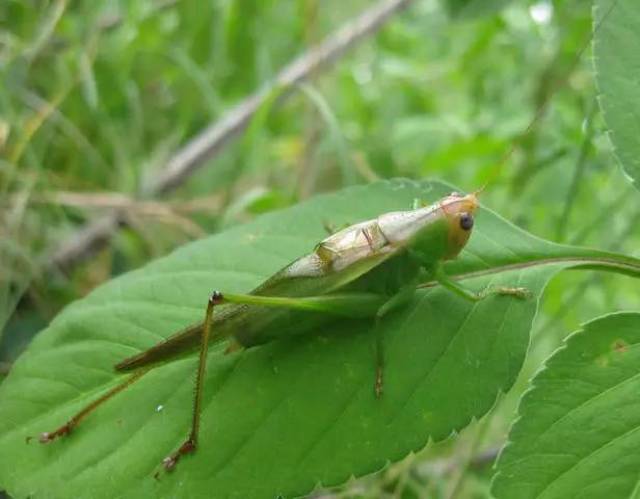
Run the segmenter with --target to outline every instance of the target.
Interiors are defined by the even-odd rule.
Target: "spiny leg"
[[[110,390],[106,393],[83,408],[59,428],[51,432],[43,432],[39,437],[40,443],[49,443],[59,437],[69,434],[81,421],[98,407],[111,398],[137,381],[152,368],[148,367],[135,372],[124,381]],[[27,437],[28,442],[32,437]]]
[[[411,283],[403,288],[396,294],[387,300],[377,311],[375,317],[374,331],[375,337],[375,352],[376,370],[374,386],[374,393],[376,398],[380,398],[383,392],[384,353],[382,331],[380,327],[380,322],[385,315],[406,303],[414,296],[416,289],[415,284]]]
[[[181,457],[192,452],[196,449],[198,442],[198,436],[200,424],[200,416],[202,403],[203,381],[206,368],[207,357],[211,327],[214,307],[223,302],[223,296],[219,291],[214,291],[211,295],[208,301],[201,339],[201,344],[196,378],[191,430],[186,440],[182,443],[178,449],[162,460],[162,464],[167,471],[171,471],[176,465]]]

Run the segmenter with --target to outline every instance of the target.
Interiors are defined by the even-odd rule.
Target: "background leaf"
[[[625,172],[636,188],[640,188],[640,145],[638,141],[638,128],[640,121],[640,60],[637,49],[640,44],[640,10],[634,0],[596,0],[595,5],[595,20],[596,26],[606,15],[607,17],[594,36],[594,48],[596,77],[600,92],[600,101],[606,123],[610,131],[609,136],[613,145],[615,154]]]
[[[512,429],[509,443],[499,460],[493,491],[497,498],[568,498],[633,497],[638,488],[638,470],[640,459],[638,454],[640,418],[640,378],[640,313],[617,313],[594,319],[567,340],[566,346],[557,352],[533,381],[533,389],[523,397],[520,409],[521,418]]]
[[[282,341],[226,357],[214,351],[207,375],[200,449],[195,456],[183,459],[176,473],[152,479],[162,458],[174,449],[185,436],[189,426],[195,356],[173,361],[151,373],[94,413],[69,437],[49,445],[25,444],[25,437],[55,428],[86,403],[122,379],[111,368],[120,358],[141,351],[183,326],[200,319],[210,290],[247,291],[292,259],[312,249],[323,234],[323,220],[339,226],[387,211],[407,208],[415,197],[432,201],[452,190],[447,185],[396,180],[347,189],[310,201],[183,247],[169,256],[112,281],[67,308],[34,341],[0,387],[0,453],[13,459],[0,461],[0,485],[16,497],[198,497],[215,491],[216,497],[266,497],[299,495],[310,491],[316,484],[335,485],[352,476],[372,472],[433,440],[441,440],[488,412],[500,391],[508,390],[522,366],[537,302],[496,296],[473,305],[434,286],[421,291],[409,306],[384,320],[387,365],[385,395],[377,402],[372,393],[374,370],[370,321],[346,321],[320,331],[319,335]],[[638,269],[637,260],[547,243],[522,231],[484,208],[479,214],[473,238],[461,257],[449,265],[449,271],[477,289],[488,284],[525,286],[538,295],[554,272],[568,266],[608,261]]]
[[[477,16],[483,16],[493,14],[504,8],[512,0],[447,0],[445,3],[447,9],[452,16],[459,18],[471,18]]]

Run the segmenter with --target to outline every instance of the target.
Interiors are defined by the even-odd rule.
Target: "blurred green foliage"
[[[10,365],[32,336],[66,304],[116,274],[129,270],[190,240],[330,189],[379,177],[439,177],[468,191],[486,185],[482,202],[519,225],[546,238],[635,253],[639,235],[632,230],[638,211],[632,191],[613,161],[597,106],[588,44],[592,25],[589,3],[579,0],[513,1],[497,14],[476,12],[477,2],[420,0],[325,71],[317,74],[282,107],[264,109],[249,130],[173,193],[156,204],[144,203],[139,194],[175,149],[275,75],[282,66],[371,4],[365,1],[303,0],[296,2],[242,1],[6,0],[0,6],[0,325],[5,325],[0,348],[0,367]],[[583,321],[602,313],[635,306],[630,281],[620,277],[567,273],[550,284],[535,327],[531,353],[518,385],[489,415],[446,443],[433,446],[380,474],[345,485],[342,497],[377,497],[382,493],[407,497],[487,497],[491,460],[477,457],[501,446],[525,381],[566,334]],[[130,227],[122,230],[105,250],[67,276],[41,272],[49,251],[124,196],[129,200]],[[525,131],[541,108],[543,116]]]

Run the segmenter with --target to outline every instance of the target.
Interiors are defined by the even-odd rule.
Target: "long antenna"
[[[613,0],[604,15],[594,26],[593,32],[589,36],[572,61],[570,66],[564,76],[552,84],[551,91],[547,92],[542,103],[538,108],[534,116],[522,134],[516,139],[512,143],[510,147],[502,157],[493,171],[484,185],[493,183],[515,151],[517,147],[524,137],[528,136],[534,127],[541,119],[545,113],[551,99],[561,87],[565,85],[577,65],[590,45],[591,42],[614,9],[618,5],[618,0]]]

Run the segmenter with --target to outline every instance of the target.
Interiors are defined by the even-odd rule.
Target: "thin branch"
[[[290,95],[295,85],[308,77],[317,70],[334,61],[360,40],[379,29],[386,20],[395,12],[409,4],[411,0],[383,0],[331,35],[320,44],[299,57],[283,68],[273,81],[254,94],[249,96],[220,120],[207,128],[189,142],[170,158],[162,172],[147,189],[152,196],[165,193],[172,190],[183,183],[185,179],[197,169],[201,167],[233,138],[246,129],[252,117],[274,92],[280,92],[276,101],[281,102]]]
[[[69,271],[74,265],[86,260],[105,246],[120,226],[125,224],[126,218],[122,209],[118,209],[108,214],[102,216],[92,222],[75,234],[52,255],[49,264],[51,268],[65,271]]]
[[[394,14],[406,8],[413,0],[382,0],[330,35],[321,43],[295,59],[281,70],[273,81],[239,103],[219,120],[202,131],[170,157],[162,171],[142,190],[143,197],[147,198],[166,194],[180,185],[191,175],[219,153],[233,139],[246,129],[251,119],[265,102],[277,92],[276,104],[280,104],[295,90],[295,86],[318,70],[326,67],[340,57],[354,45],[375,32]],[[126,218],[122,210],[115,211],[87,225],[52,254],[48,266],[66,271],[90,257],[93,253],[106,245],[120,226],[126,224]]]
[[[84,192],[62,191],[52,191],[32,195],[28,200],[30,204],[37,204],[70,207],[84,210],[99,209],[104,210],[125,209],[129,212],[141,216],[151,216],[160,217],[175,213],[190,214],[204,212],[212,213],[220,209],[222,205],[222,196],[214,195],[196,198],[190,200],[167,202],[137,199],[117,192]],[[17,203],[16,196],[9,198],[8,205],[13,206]],[[5,203],[0,202],[0,208]]]

